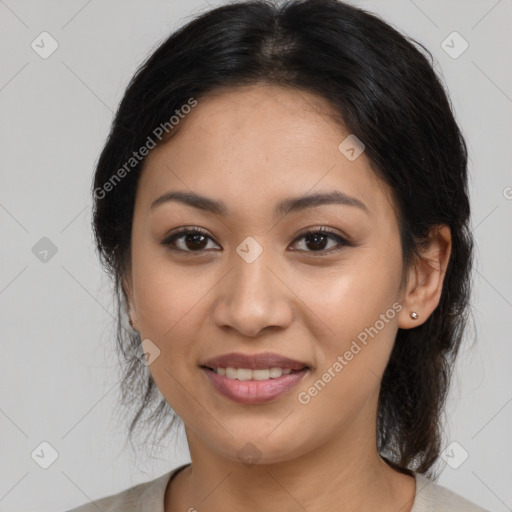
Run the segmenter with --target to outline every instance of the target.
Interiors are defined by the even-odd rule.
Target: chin
[[[219,454],[230,460],[241,463],[249,467],[256,465],[264,465],[280,463],[291,461],[315,448],[307,443],[298,446],[298,438],[287,435],[280,436],[276,433],[262,435],[262,429],[255,429],[253,426],[254,435],[251,435],[250,431],[245,431],[244,435],[226,438],[221,444],[217,441],[213,442]],[[265,433],[272,430],[264,429]]]

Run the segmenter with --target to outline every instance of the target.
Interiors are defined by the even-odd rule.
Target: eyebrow
[[[358,208],[369,214],[369,210],[363,202],[356,198],[340,191],[333,191],[288,198],[277,204],[274,210],[274,215],[282,217],[291,213],[314,207],[330,204],[339,204]],[[158,198],[151,204],[150,211],[158,206],[168,202],[175,201],[210,213],[224,216],[228,214],[228,210],[225,204],[221,201],[191,192],[173,191],[169,191]]]

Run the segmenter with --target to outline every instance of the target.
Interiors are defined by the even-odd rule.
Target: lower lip
[[[212,370],[202,367],[201,369],[218,392],[235,402],[247,404],[253,404],[264,403],[282,396],[292,389],[307,373],[308,369],[295,372],[276,378],[261,381],[253,380],[241,381],[237,379],[231,379],[217,373]]]

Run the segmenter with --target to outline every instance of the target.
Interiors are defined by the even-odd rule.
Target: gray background
[[[113,350],[111,288],[96,259],[89,225],[91,212],[90,185],[94,166],[109,129],[112,115],[132,74],[148,53],[171,32],[196,13],[209,7],[204,1],[61,0],[57,1],[0,0],[0,109],[1,173],[0,206],[1,233],[0,300],[2,357],[0,361],[0,511],[60,511],[156,477],[189,460],[182,432],[177,447],[172,444],[155,460],[133,459],[113,411],[118,399],[118,373]],[[478,247],[473,296],[474,326],[470,328],[450,395],[445,446],[455,442],[448,451],[440,483],[495,512],[512,508],[512,379],[511,375],[512,281],[512,202],[511,143],[512,81],[510,59],[512,52],[512,1],[385,0],[353,2],[383,16],[391,24],[425,44],[435,56],[437,70],[442,74],[469,146],[474,233]],[[44,30],[50,33],[60,46],[45,60],[30,45]],[[456,30],[470,46],[457,58],[450,57],[441,44]],[[58,250],[45,256],[37,244],[45,236]],[[461,51],[463,42],[451,36],[447,41],[452,53]],[[40,443],[47,442],[59,455],[46,470],[39,466],[50,461],[52,449]]]

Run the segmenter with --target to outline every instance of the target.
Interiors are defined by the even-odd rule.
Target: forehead
[[[214,91],[197,99],[198,103],[180,122],[179,130],[169,141],[151,151],[146,158],[138,189],[138,202],[148,207],[154,199],[169,190],[183,190],[221,199],[227,204],[243,207],[272,208],[281,198],[320,191],[338,190],[357,197],[376,214],[390,207],[390,190],[376,175],[364,153],[351,162],[338,147],[350,134],[343,125],[336,121],[334,110],[326,100],[305,91],[270,85],[254,85]]]

